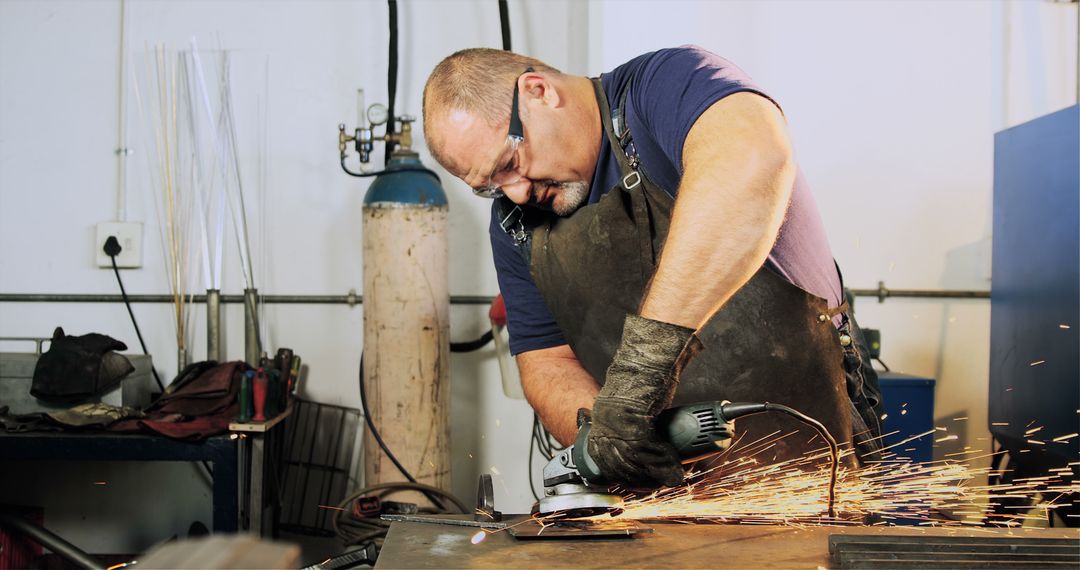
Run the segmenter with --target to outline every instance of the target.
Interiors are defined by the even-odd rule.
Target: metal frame
[[[215,436],[199,442],[190,442],[148,435],[103,433],[91,434],[77,434],[28,432],[17,434],[0,433],[0,456],[6,461],[23,460],[110,461],[208,461],[213,463],[213,532],[236,532],[239,527],[239,439],[233,439],[229,435]]]

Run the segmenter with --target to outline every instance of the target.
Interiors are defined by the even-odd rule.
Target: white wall
[[[988,288],[993,131],[1072,104],[1076,77],[1076,6],[1043,2],[588,2],[525,0],[511,3],[515,48],[569,71],[594,75],[648,49],[695,42],[735,61],[767,88],[785,107],[803,168],[812,183],[848,287],[871,288],[881,279],[892,288],[979,289]],[[368,182],[345,177],[336,163],[336,124],[355,122],[355,88],[365,87],[369,102],[386,99],[386,4],[378,1],[218,1],[128,0],[127,43],[134,55],[159,42],[182,50],[194,36],[202,48],[223,47],[254,66],[269,64],[268,183],[249,188],[257,261],[271,254],[276,261],[256,267],[257,285],[267,294],[342,294],[361,287],[360,202]],[[117,127],[119,2],[7,0],[0,10],[0,293],[116,293],[113,275],[93,265],[93,226],[117,218]],[[987,301],[859,301],[858,312],[863,325],[883,329],[884,359],[892,368],[939,378],[937,417],[971,416],[966,440],[985,436],[989,308]],[[504,511],[522,511],[531,502],[524,464],[531,418],[526,405],[502,397],[491,351],[452,357],[454,491],[471,500],[477,473],[498,471],[497,502]],[[477,0],[403,0],[399,5],[400,59],[397,110],[418,115],[425,76],[442,57],[465,46],[501,47],[496,3]],[[338,306],[268,306],[269,346],[292,346],[312,368],[307,395],[324,402],[354,406],[363,309]],[[487,205],[444,174],[451,210],[451,295],[494,295],[497,291],[486,235]],[[0,303],[0,336],[48,335],[57,324],[74,333],[98,330],[138,347],[125,311],[117,305]],[[138,148],[128,167],[127,219],[146,223],[144,269],[123,271],[129,293],[167,292],[153,195],[141,162],[150,149]],[[173,326],[167,305],[135,306],[149,348],[166,378],[175,374]],[[457,306],[451,312],[451,337],[473,339],[487,328],[484,307]],[[243,357],[241,308],[228,306],[228,356]],[[230,252],[224,290],[237,294],[243,285]],[[128,145],[136,147],[141,126],[129,101]],[[195,314],[195,357],[203,355],[202,317]],[[119,539],[114,548],[144,548],[148,539]],[[177,533],[186,528],[184,517],[175,517]],[[195,481],[186,492],[206,495]]]

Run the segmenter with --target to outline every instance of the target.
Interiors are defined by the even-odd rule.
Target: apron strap
[[[623,175],[622,186],[631,199],[639,252],[639,266],[643,283],[648,283],[655,268],[656,262],[652,241],[652,224],[646,190],[651,183],[639,170],[639,162],[630,131],[626,124],[625,115],[626,101],[630,86],[630,81],[623,88],[619,97],[619,106],[613,113],[610,108],[607,97],[599,78],[592,78],[593,84],[601,114],[602,121],[607,138]]]
[[[642,177],[637,168],[637,157],[636,152],[627,152],[627,148],[633,148],[629,130],[625,126],[624,111],[626,94],[629,90],[629,82],[624,89],[622,95],[623,107],[616,110],[619,114],[618,120],[622,134],[621,138],[616,132],[613,122],[614,118],[605,92],[599,78],[591,78],[593,84],[605,132],[623,176],[623,186],[627,189],[632,189],[642,183]]]
[[[835,317],[840,314],[848,312],[849,308],[849,303],[845,300],[837,307],[828,309],[827,314],[830,319]]]

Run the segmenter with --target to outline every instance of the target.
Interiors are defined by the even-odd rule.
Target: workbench
[[[414,522],[393,522],[378,559],[377,568],[718,568],[808,569],[830,568],[829,536],[835,534],[915,536],[1002,536],[1080,539],[1080,529],[1011,529],[900,527],[806,527],[751,525],[690,524],[669,522],[648,524],[654,532],[633,537],[580,539],[516,539],[504,531],[488,534],[477,545],[471,542],[478,528]],[[1080,545],[1078,541],[1077,556],[1080,565]]]
[[[16,461],[47,460],[76,461],[165,461],[210,462],[213,474],[212,503],[212,529],[215,533],[245,530],[259,536],[272,535],[276,506],[264,489],[278,484],[278,474],[266,472],[265,465],[281,465],[283,422],[291,413],[291,405],[286,411],[265,422],[253,423],[232,423],[229,428],[235,433],[214,436],[201,441],[183,441],[156,435],[101,432],[40,432],[6,433],[0,429],[0,454],[4,468],[16,468]]]
[[[0,456],[8,467],[18,460],[112,461],[206,461],[211,463],[214,475],[213,494],[213,532],[234,532],[239,528],[238,519],[240,488],[240,465],[239,440],[228,435],[217,436],[198,442],[181,441],[154,435],[109,433],[45,432],[7,433],[0,431]]]

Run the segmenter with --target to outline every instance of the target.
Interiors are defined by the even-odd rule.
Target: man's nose
[[[514,183],[503,185],[501,188],[504,194],[513,202],[518,205],[526,205],[530,202],[531,194],[532,181],[524,177]]]

